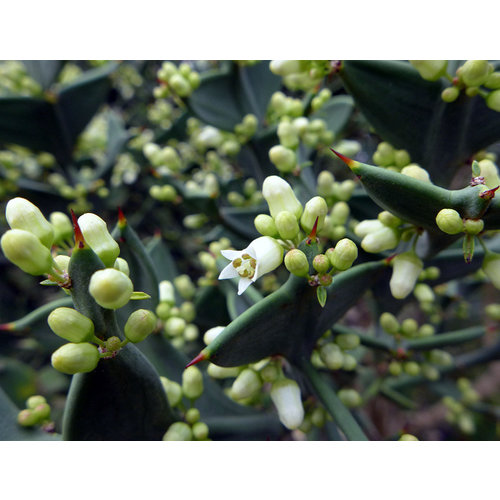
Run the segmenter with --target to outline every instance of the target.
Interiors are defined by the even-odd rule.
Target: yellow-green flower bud
[[[187,97],[191,92],[191,87],[189,83],[180,73],[176,73],[171,76],[168,81],[169,86],[175,91],[175,93],[181,97]]]
[[[383,312],[379,319],[380,326],[389,334],[394,335],[398,333],[400,329],[400,325],[397,319],[393,314],[388,312]]]
[[[171,407],[175,407],[181,402],[182,398],[182,390],[181,385],[174,381],[168,379],[168,378],[161,376],[160,380],[167,396],[168,402]]]
[[[343,201],[339,201],[333,205],[330,215],[332,224],[337,225],[342,225],[346,223],[350,213],[350,209],[348,204]]]
[[[156,317],[153,312],[145,309],[140,309],[133,312],[129,317],[124,327],[124,333],[126,338],[133,343],[141,342],[149,335],[153,332],[156,326]]]
[[[500,178],[497,167],[495,163],[489,159],[484,159],[478,162],[480,169],[480,174],[484,179],[485,184],[487,188],[492,189],[500,185]]]
[[[129,266],[126,260],[122,258],[118,257],[115,261],[113,267],[118,270],[122,272],[128,276],[130,276],[130,271]]]
[[[85,240],[92,249],[99,257],[106,267],[112,267],[120,252],[119,245],[114,239],[108,231],[105,221],[95,214],[87,213],[78,218],[78,223],[85,239]]]
[[[327,254],[329,260],[333,267],[338,270],[343,271],[350,268],[358,256],[358,250],[356,245],[352,240],[345,238],[337,242],[333,251],[328,251]]]
[[[91,340],[94,334],[94,326],[93,321],[73,308],[65,307],[60,307],[53,310],[48,317],[48,322],[49,326],[54,333],[60,337],[74,343],[87,342]]]
[[[327,342],[320,347],[319,352],[320,358],[329,370],[338,370],[343,367],[344,357],[338,345],[331,342]]]
[[[277,133],[280,140],[280,144],[286,148],[295,149],[299,144],[299,136],[298,129],[291,123],[287,121],[281,121],[278,126]]]
[[[397,361],[393,360],[394,361],[391,361],[388,367],[389,373],[393,376],[397,377],[401,374],[403,369],[401,363]]]
[[[465,219],[464,222],[464,231],[466,234],[475,235],[479,234],[484,228],[484,223],[482,219]]]
[[[403,364],[404,372],[411,376],[416,376],[420,374],[420,367],[418,363],[413,361],[408,361]]]
[[[446,71],[448,63],[446,60],[410,60],[409,62],[417,69],[423,79],[431,81],[435,81],[446,74]]]
[[[443,209],[436,215],[436,223],[440,229],[444,232],[448,234],[458,234],[464,230],[464,224],[462,219],[460,215],[456,210],[452,209]]]
[[[167,146],[161,149],[161,155],[162,163],[166,166],[172,171],[176,172],[180,170],[182,166],[182,162],[180,156],[174,148],[170,146]]]
[[[459,89],[455,86],[450,86],[452,87],[448,87],[442,91],[441,96],[442,100],[445,102],[450,103],[455,101],[458,97],[460,93]]]
[[[354,349],[360,345],[360,340],[359,336],[355,334],[346,333],[344,334],[340,334],[336,336],[335,341],[339,347],[343,350],[349,350]]]
[[[271,60],[269,66],[270,71],[275,74],[281,76],[287,76],[292,74],[299,73],[303,71],[301,61],[295,60]]]
[[[194,319],[196,315],[196,311],[193,303],[188,301],[184,302],[183,302],[180,308],[180,316],[188,323],[194,320]]]
[[[424,283],[418,283],[414,289],[414,294],[419,302],[433,302],[435,299],[435,295],[431,287]]]
[[[500,112],[500,90],[495,90],[491,92],[490,92],[486,98],[485,102],[489,108],[495,111]]]
[[[20,229],[12,229],[5,232],[0,241],[1,248],[6,258],[25,272],[32,275],[40,275],[50,273],[53,265],[53,259],[49,249],[41,243],[39,239],[31,232]]]
[[[285,255],[284,262],[286,269],[291,273],[297,276],[304,277],[309,274],[309,264],[305,253],[298,249],[292,249]]]
[[[192,432],[191,428],[187,423],[183,422],[173,422],[168,429],[161,440],[166,441],[188,441],[192,440]]]
[[[177,317],[171,317],[166,320],[164,327],[164,330],[167,335],[171,337],[177,337],[182,335],[186,327],[186,322],[183,318]]]
[[[174,280],[175,287],[183,299],[187,300],[191,300],[194,296],[196,292],[196,288],[188,274],[178,275]]]
[[[500,321],[500,304],[490,304],[485,307],[485,312],[489,318],[495,321]]]
[[[424,182],[431,183],[430,177],[428,172],[420,166],[412,164],[404,167],[401,171],[401,175],[405,175]]]
[[[280,237],[285,240],[293,240],[299,233],[300,229],[295,215],[288,211],[282,211],[277,214],[274,219],[276,228],[278,232]]]
[[[403,434],[399,439],[399,441],[419,441],[418,438],[413,435],[409,434]]]
[[[490,89],[500,89],[500,73],[499,71],[495,71],[491,73],[490,73],[483,85],[487,88]]]
[[[296,153],[292,150],[282,145],[277,145],[272,147],[269,151],[269,157],[270,161],[274,164],[279,171],[285,173],[291,172],[296,167],[297,163]]]
[[[335,179],[333,174],[326,170],[324,170],[319,173],[317,180],[317,191],[318,195],[325,198],[333,196],[334,192],[334,185]]]
[[[290,184],[283,179],[277,176],[269,176],[264,181],[262,191],[263,196],[268,204],[271,217],[275,218],[277,214],[283,211],[288,211],[295,215],[296,218],[299,219],[303,210],[302,206],[296,197]]]
[[[221,367],[210,362],[207,368],[207,374],[211,377],[217,379],[236,378],[241,370],[237,367]]]
[[[464,64],[460,69],[459,74],[460,77],[465,84],[470,87],[476,87],[482,85],[486,80],[490,72],[490,66],[487,60],[467,60]]]
[[[429,358],[431,363],[436,365],[445,367],[453,364],[453,358],[448,352],[438,349],[431,350]]]
[[[409,337],[413,337],[417,335],[418,329],[418,324],[416,320],[412,318],[408,318],[404,320],[403,320],[401,324],[401,332],[404,336]]]
[[[202,441],[207,439],[209,434],[209,429],[206,423],[202,422],[197,422],[193,425],[192,430],[193,436],[195,440]]]
[[[170,305],[175,305],[175,292],[173,284],[169,280],[164,280],[159,283],[159,302],[165,302]]]
[[[42,422],[50,418],[51,410],[50,406],[46,403],[41,403],[32,409],[33,414],[37,418],[38,422]]]
[[[367,234],[363,239],[360,246],[368,253],[377,253],[395,248],[399,242],[399,237],[398,232],[394,229],[381,224],[381,228]]]
[[[293,379],[281,378],[273,383],[271,388],[270,395],[273,403],[276,408],[281,423],[290,430],[297,429],[302,423],[304,419],[304,410],[301,398],[300,389],[298,385]]]
[[[186,341],[191,342],[195,340],[199,337],[199,331],[198,327],[194,324],[188,324],[185,329],[183,333],[183,337]]]
[[[254,224],[256,229],[260,234],[264,236],[277,237],[278,235],[278,231],[276,227],[274,219],[270,216],[266,214],[258,214],[254,220]]]
[[[200,420],[200,411],[196,408],[191,408],[189,409],[188,409],[185,415],[185,419],[188,424],[193,425]]]
[[[399,299],[405,299],[413,290],[420,274],[423,268],[423,263],[414,252],[406,252],[396,256],[392,261],[393,270],[390,282],[390,289],[394,298]]]
[[[33,409],[25,409],[21,411],[18,414],[17,420],[18,424],[24,427],[30,427],[36,425],[38,422],[38,416],[34,413]]]
[[[53,353],[51,359],[52,366],[57,370],[63,373],[70,374],[90,372],[96,368],[100,358],[98,349],[95,345],[88,343],[69,343],[62,346]]]
[[[67,215],[62,212],[57,211],[50,214],[49,219],[54,231],[54,243],[57,244],[71,239],[73,235],[73,227],[71,221]]]
[[[331,265],[329,260],[327,256],[323,254],[319,254],[314,257],[314,258],[312,263],[313,267],[317,272],[322,274],[327,272],[329,269]]]
[[[182,388],[184,396],[190,399],[194,400],[201,396],[203,392],[203,377],[201,371],[195,366],[190,366],[185,369],[182,375]]]
[[[313,228],[317,218],[318,218],[318,222],[317,229],[318,233],[323,228],[325,217],[328,212],[328,207],[326,201],[321,196],[316,196],[309,200],[306,204],[300,221],[302,229],[308,234],[311,232]]]
[[[26,401],[26,407],[29,409],[33,409],[37,407],[39,405],[47,403],[46,398],[40,395],[36,395],[29,397]]]
[[[112,268],[99,270],[92,274],[89,285],[89,293],[96,301],[100,306],[106,309],[117,309],[122,307],[128,303],[133,292],[133,285],[129,277],[119,270]]]
[[[427,364],[422,364],[420,368],[421,370],[422,375],[429,380],[434,381],[439,380],[440,376],[439,370],[435,367],[431,365]]]
[[[258,373],[253,370],[249,368],[245,368],[244,370],[240,372],[233,384],[231,388],[231,393],[234,399],[239,400],[246,399],[251,397],[255,395],[261,389],[262,385],[262,381]]]
[[[211,343],[224,329],[226,327],[222,326],[217,326],[211,328],[205,332],[203,339],[204,343],[207,345]]]
[[[9,226],[14,229],[24,230],[31,233],[37,237],[44,246],[50,249],[54,240],[54,230],[51,224],[47,221],[38,207],[26,199],[20,197],[16,197],[7,203],[5,215]]]
[[[362,402],[361,396],[356,390],[352,389],[340,389],[338,392],[338,397],[346,407],[351,408],[355,408],[361,406]]]
[[[495,288],[500,289],[500,254],[491,253],[487,253],[483,259],[482,268],[483,271],[495,287]]]

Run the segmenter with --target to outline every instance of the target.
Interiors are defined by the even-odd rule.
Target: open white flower
[[[219,279],[227,279],[240,277],[238,288],[238,295],[240,295],[254,282],[263,275],[276,269],[281,263],[283,259],[283,249],[279,243],[273,238],[268,236],[262,236],[252,241],[246,249],[240,251],[230,250],[222,250],[221,254],[231,261],[222,271],[219,276]]]

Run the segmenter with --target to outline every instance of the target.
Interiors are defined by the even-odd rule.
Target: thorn
[[[118,223],[120,227],[124,227],[127,226],[127,220],[121,208],[122,207],[118,207]]]
[[[329,149],[340,158],[344,163],[348,165],[351,169],[356,166],[359,162],[356,161],[347,157],[344,155],[336,151],[332,148]]]
[[[391,261],[399,254],[394,254],[384,259],[384,263],[387,265],[390,265]]]
[[[85,246],[85,240],[80,228],[75,214],[73,210],[71,208],[71,213],[73,224],[75,236],[75,246],[78,246],[78,248],[84,248]]]
[[[3,323],[5,324],[0,324],[0,331],[13,331],[15,330],[15,326],[14,323]]]
[[[500,187],[500,186],[497,186],[497,187],[483,191],[479,195],[482,199],[489,200],[490,200],[495,197],[495,193]]]
[[[185,366],[185,368],[189,368],[188,367],[198,363],[207,359],[208,359],[208,356],[203,352],[205,351],[201,351],[198,355]]]
[[[318,216],[315,221],[314,225],[306,241],[306,244],[310,245],[313,241],[316,241],[317,225],[318,227],[319,216]]]

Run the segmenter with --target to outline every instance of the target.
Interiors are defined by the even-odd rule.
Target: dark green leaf
[[[63,62],[59,60],[24,60],[23,63],[31,77],[37,81],[41,86],[43,90],[47,89],[54,83],[61,68],[62,68]]]

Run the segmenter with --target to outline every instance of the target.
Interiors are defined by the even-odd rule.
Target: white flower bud
[[[396,256],[392,261],[393,270],[390,282],[390,287],[393,297],[399,299],[404,299],[412,292],[419,276],[423,268],[423,262],[412,252],[406,252]]]
[[[272,384],[270,395],[278,413],[279,418],[282,424],[290,430],[297,429],[302,423],[304,419],[304,410],[301,399],[300,389],[297,383],[291,379],[282,378]]]
[[[78,218],[78,225],[79,225],[86,242],[99,257],[106,267],[112,267],[120,252],[119,245],[114,239],[108,231],[105,221],[95,214],[87,213]]]
[[[297,219],[299,219],[303,210],[302,206],[296,197],[290,184],[283,179],[277,176],[269,176],[264,181],[262,189],[263,196],[268,204],[271,216],[274,218],[279,213],[283,211],[288,211],[294,214]]]
[[[113,268],[110,268],[97,271],[92,275],[89,285],[89,292],[99,305],[106,309],[117,309],[122,307],[128,303],[133,292],[133,285],[129,277],[124,273]]]

